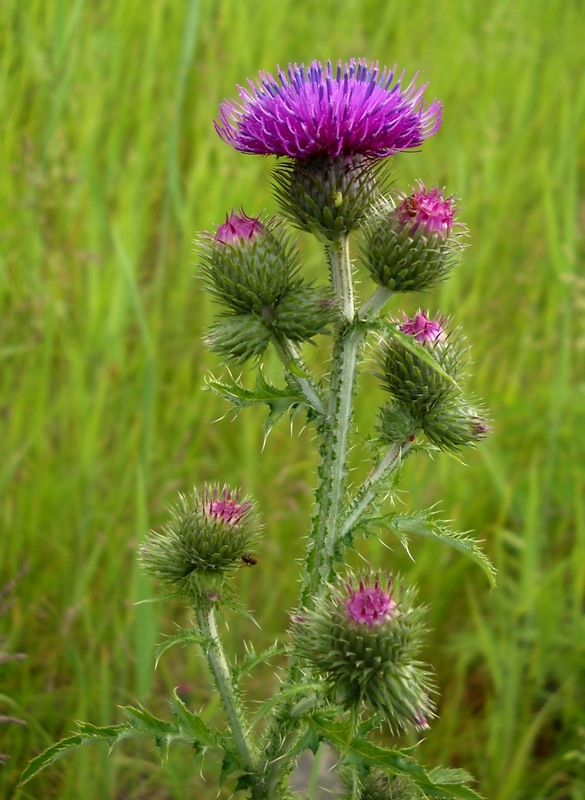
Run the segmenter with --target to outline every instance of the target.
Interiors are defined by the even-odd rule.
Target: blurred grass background
[[[25,652],[27,660],[0,664],[0,714],[22,717],[27,726],[3,726],[1,751],[12,755],[0,772],[1,796],[69,800],[213,797],[213,788],[192,772],[189,752],[176,751],[163,767],[150,746],[84,750],[14,793],[15,779],[27,760],[82,719],[103,725],[119,718],[118,705],[138,701],[164,715],[166,691],[178,684],[196,709],[210,698],[201,660],[187,650],[169,652],[153,677],[153,651],[162,634],[187,621],[181,608],[134,604],[152,593],[148,581],[136,568],[136,547],[149,528],[160,525],[176,492],[207,480],[236,483],[257,496],[267,526],[257,568],[239,574],[238,587],[262,628],[230,616],[230,650],[240,649],[243,637],[265,645],[283,630],[295,598],[315,472],[311,433],[278,425],[263,450],[260,413],[211,424],[227,410],[201,389],[206,371],[222,369],[200,344],[212,310],[197,281],[192,239],[241,204],[249,214],[277,210],[269,189],[270,160],[236,154],[216,137],[212,124],[219,102],[247,77],[289,62],[363,57],[419,74],[445,106],[444,128],[417,153],[396,157],[397,185],[405,188],[418,177],[456,194],[473,238],[460,267],[439,293],[407,300],[451,313],[469,336],[476,365],[471,387],[492,411],[494,435],[462,464],[446,456],[409,462],[404,474],[405,502],[415,507],[437,503],[458,529],[474,529],[499,570],[499,588],[491,593],[480,570],[444,549],[413,543],[414,565],[392,541],[392,552],[366,542],[373,563],[401,571],[420,584],[432,627],[428,653],[441,689],[440,718],[419,749],[425,762],[466,767],[478,777],[478,789],[492,800],[585,799],[585,368],[585,276],[583,269],[585,102],[585,9],[580,0],[385,2],[185,0],[3,0],[0,6],[0,447],[1,588],[26,568],[0,621],[3,652]],[[364,433],[372,429],[372,394],[358,398],[357,422]],[[316,277],[322,269],[318,252],[303,238],[308,271]],[[250,696],[265,694],[270,671],[250,684]]]

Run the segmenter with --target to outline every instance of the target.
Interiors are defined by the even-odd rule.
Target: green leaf
[[[191,712],[177,694],[175,689],[170,703],[172,712],[177,719],[179,728],[182,734],[189,738],[196,740],[197,743],[212,747],[217,745],[217,737],[208,727],[201,717]]]
[[[470,783],[474,781],[473,777],[465,770],[461,769],[457,769],[438,767],[429,771],[429,777],[436,783],[446,784],[451,783]]]
[[[241,663],[235,666],[232,672],[234,679],[238,680],[245,675],[249,674],[254,667],[261,663],[267,662],[276,655],[287,653],[287,649],[284,645],[275,644],[257,654],[252,645],[246,645],[247,652]]]
[[[401,750],[391,750],[380,747],[359,736],[352,737],[352,727],[349,721],[332,720],[322,716],[314,716],[308,721],[311,727],[339,750],[342,755],[340,765],[350,765],[361,773],[368,767],[378,767],[394,775],[404,775],[411,779],[428,797],[445,798],[456,798],[460,800],[482,800],[479,795],[462,783],[433,779],[425,769]]]
[[[211,375],[206,380],[208,389],[229,402],[234,406],[236,413],[240,412],[243,408],[260,404],[266,404],[269,408],[269,413],[264,425],[265,436],[271,431],[275,424],[285,413],[296,410],[306,404],[303,396],[291,384],[283,388],[279,388],[269,383],[259,370],[257,375],[255,389],[251,390],[245,388],[236,380],[225,382],[216,381]]]
[[[409,535],[413,534],[441,542],[465,555],[482,568],[492,588],[496,585],[496,571],[494,566],[478,545],[477,541],[467,533],[454,531],[445,523],[437,520],[432,511],[427,510],[411,515],[398,513],[390,515],[387,519],[387,524],[399,537],[403,545],[408,552]]]
[[[30,761],[22,774],[18,785],[22,786],[43,770],[53,764],[64,756],[87,745],[99,742],[106,742],[110,748],[117,742],[132,735],[128,726],[122,724],[104,727],[98,727],[85,723],[81,723],[79,732],[63,739],[54,744]]]
[[[228,777],[235,772],[240,772],[247,774],[241,762],[237,753],[227,749],[226,748],[222,762],[219,779],[220,785],[223,785]]]
[[[122,706],[122,710],[131,721],[133,729],[154,735],[156,737],[179,733],[176,725],[167,721],[158,718],[142,707]]]
[[[294,685],[284,689],[280,692],[267,699],[261,706],[260,710],[253,717],[250,727],[252,727],[265,717],[270,710],[284,701],[299,694],[306,695],[312,692],[319,693],[325,692],[328,688],[322,683],[309,683]]]
[[[207,641],[206,637],[202,636],[196,629],[184,629],[180,628],[179,633],[168,637],[158,646],[155,655],[155,667],[157,667],[161,657],[167,650],[176,645],[183,645],[195,643],[204,647]]]

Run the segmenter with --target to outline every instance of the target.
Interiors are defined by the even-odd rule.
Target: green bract
[[[159,532],[151,532],[141,550],[141,560],[146,569],[175,592],[181,594],[197,604],[203,597],[219,593],[227,576],[233,574],[242,563],[242,558],[248,556],[258,537],[260,524],[252,505],[248,500],[242,501],[225,487],[221,493],[207,488],[202,492],[193,491],[188,497],[179,494],[179,500],[171,509],[171,521]]]
[[[381,714],[394,732],[412,727],[426,728],[428,718],[433,716],[432,690],[429,669],[417,659],[425,629],[422,619],[423,609],[414,604],[415,592],[410,588],[393,592],[397,610],[377,624],[357,623],[348,613],[348,596],[337,588],[329,585],[327,593],[316,601],[313,608],[305,611],[295,620],[293,630],[295,653],[310,665],[313,671],[329,683],[331,699],[345,709],[357,709],[364,704]]]

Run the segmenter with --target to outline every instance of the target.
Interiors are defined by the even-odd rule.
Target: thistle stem
[[[306,373],[302,359],[294,343],[287,339],[279,339],[275,337],[273,340],[274,347],[287,373],[287,375],[294,383],[302,394],[309,405],[319,416],[325,416],[325,405],[317,387],[314,382]]]
[[[301,592],[300,609],[309,606],[320,585],[331,579],[332,563],[338,539],[338,526],[344,493],[349,434],[352,415],[353,388],[359,349],[366,331],[354,324],[355,313],[348,236],[343,236],[330,246],[328,252],[332,283],[336,299],[342,318],[335,331],[332,357],[331,376],[327,414],[319,430],[321,441],[320,449],[321,459],[318,471],[320,484],[317,491],[317,504],[308,546],[306,565]]]
[[[405,442],[396,442],[389,448],[384,457],[372,471],[364,483],[356,497],[352,501],[349,512],[343,521],[339,534],[340,538],[347,536],[376,497],[378,483],[385,477],[396,470],[403,458],[410,449],[413,443],[409,440]]]
[[[364,320],[369,316],[373,316],[380,311],[394,293],[391,290],[383,286],[379,286],[376,290],[364,304],[359,311],[358,316],[360,320]]]
[[[217,688],[220,694],[228,720],[231,732],[243,766],[252,776],[257,775],[258,761],[256,750],[246,730],[246,726],[243,718],[244,711],[238,690],[234,684],[222,644],[218,634],[214,609],[198,609],[196,613],[199,627],[206,641],[204,646],[205,654]],[[264,796],[260,779],[253,788],[252,797],[261,800]]]
[[[328,247],[327,252],[330,266],[333,289],[340,311],[347,322],[353,322],[355,312],[354,307],[353,286],[349,248],[349,237],[345,235],[338,238]]]

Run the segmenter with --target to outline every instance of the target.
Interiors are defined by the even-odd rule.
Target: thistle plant
[[[267,405],[267,431],[286,413],[303,416],[319,448],[315,495],[297,608],[291,610],[291,626],[278,645],[258,654],[252,647],[238,664],[230,663],[223,648],[221,620],[225,608],[244,613],[243,600],[235,596],[231,580],[239,567],[255,564],[263,530],[254,501],[221,484],[196,488],[173,504],[167,526],[148,535],[140,553],[141,563],[168,596],[181,598],[191,611],[192,627],[163,642],[158,657],[175,644],[191,643],[203,651],[228,724],[214,730],[174,692],[168,719],[158,718],[141,707],[125,707],[126,721],[104,728],[82,723],[78,732],[39,755],[23,774],[23,783],[64,753],[89,742],[150,735],[163,753],[176,741],[190,744],[201,761],[210,751],[222,754],[221,782],[233,774],[233,791],[257,800],[290,799],[289,779],[299,755],[326,742],[337,750],[345,800],[433,797],[478,798],[467,772],[445,768],[428,769],[417,763],[413,748],[386,748],[370,740],[371,731],[380,727],[391,736],[427,730],[435,716],[437,695],[432,668],[421,660],[426,614],[407,575],[397,575],[388,564],[373,564],[356,575],[345,565],[348,549],[358,549],[360,536],[396,537],[407,549],[411,536],[431,537],[471,557],[494,583],[493,568],[471,537],[452,530],[428,510],[405,514],[392,504],[403,464],[414,453],[456,452],[478,443],[490,430],[481,406],[465,394],[464,381],[470,362],[461,331],[445,316],[431,316],[423,307],[410,317],[396,306],[403,295],[429,290],[445,279],[458,261],[466,236],[453,196],[421,182],[407,190],[389,189],[392,155],[419,148],[440,128],[442,105],[436,101],[424,104],[425,86],[404,82],[404,75],[358,60],[343,64],[292,65],[275,76],[264,73],[239,90],[239,101],[223,101],[214,127],[223,141],[245,154],[277,156],[273,187],[280,214],[267,218],[228,209],[224,223],[200,237],[199,274],[219,311],[204,341],[228,366],[225,379],[209,378],[208,387],[238,412],[252,405]],[[350,448],[358,446],[353,425],[354,401],[360,397],[358,373],[366,369],[376,374],[384,401],[371,414],[371,434],[365,442],[373,468],[357,489],[348,482]],[[240,678],[258,663],[279,657],[281,673],[273,695],[253,717],[241,697]],[[323,248],[325,268],[317,285],[306,277],[294,230],[316,237]],[[263,356],[272,348],[283,367],[281,383],[270,383],[262,369]],[[363,298],[356,300],[351,244],[370,280]],[[309,342],[323,350],[324,375],[311,370],[303,348]],[[231,364],[256,370],[255,388],[232,377]]]

